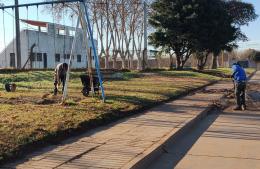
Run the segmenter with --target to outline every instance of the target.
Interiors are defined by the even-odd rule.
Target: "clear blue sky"
[[[14,15],[14,11],[11,9],[6,9],[6,12],[4,12],[5,26],[5,34],[6,38],[5,39],[6,46],[12,41],[14,33],[13,30],[14,23],[13,25],[14,20],[13,16],[10,15]],[[52,14],[47,12],[43,10],[44,8],[43,6],[39,6],[38,15],[39,15],[39,19],[40,21],[53,22]],[[5,45],[4,46],[4,41],[3,14],[2,10],[0,10],[0,52],[1,52]],[[37,8],[38,7],[34,6],[28,8],[28,19],[31,20],[37,20]],[[70,26],[74,25],[75,27],[75,20],[72,24],[72,20],[65,16],[65,20],[61,20],[60,23],[61,24],[65,23],[63,24]],[[21,8],[20,9],[20,19],[27,19],[27,11],[25,7]],[[45,0],[19,0],[20,5],[21,4],[28,3],[42,2]],[[12,5],[14,4],[14,0],[0,0],[0,3],[4,3],[7,7],[7,5]],[[27,28],[27,24],[22,22],[20,24],[21,29],[25,29]],[[34,28],[31,26],[29,26],[29,28]]]
[[[247,26],[242,27],[242,31],[248,36],[249,40],[250,41],[244,42],[239,42],[239,49],[244,49],[251,48],[255,49],[260,50],[260,17],[258,17],[258,19]],[[6,28],[5,26],[6,32],[6,44],[10,43],[10,42],[13,37],[13,17],[5,13],[5,18]],[[4,46],[3,39],[3,25],[2,27],[3,18],[2,11],[0,11],[0,50],[1,52]],[[42,13],[42,8],[39,8],[39,20],[45,21],[52,22],[52,18],[51,15],[46,13],[47,12]],[[252,3],[255,6],[256,12],[259,16],[260,14],[260,0],[243,0],[246,2]],[[33,20],[37,20],[37,16],[36,7],[30,7],[29,10],[29,19]],[[21,7],[20,12],[20,18],[22,19],[26,19],[27,17],[26,9]],[[44,0],[19,0],[19,3],[22,3],[41,2]],[[12,5],[14,1],[15,0],[0,0],[1,1],[5,3],[5,5]],[[66,22],[65,20],[65,24],[71,26],[72,24],[71,22],[68,18]],[[21,28],[26,28],[27,24],[21,24]],[[9,8],[8,12],[12,14],[14,12],[10,9]]]
[[[243,32],[248,36],[249,40],[250,41],[244,42],[239,43],[240,47],[240,49],[244,49],[251,48],[255,49],[260,50],[260,0],[245,0],[243,1],[251,3],[255,6],[256,12],[259,16],[256,21],[255,21],[251,23],[247,26],[244,26],[242,29]]]

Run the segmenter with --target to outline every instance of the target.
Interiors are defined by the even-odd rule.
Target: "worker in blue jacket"
[[[234,82],[235,88],[235,94],[237,106],[233,109],[236,110],[245,110],[246,108],[245,97],[245,93],[247,80],[246,73],[242,66],[238,63],[234,63],[232,66],[232,70],[233,72],[232,77]]]

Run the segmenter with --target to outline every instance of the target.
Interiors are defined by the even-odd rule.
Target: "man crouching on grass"
[[[57,95],[58,91],[58,87],[62,82],[62,93],[64,90],[64,88],[66,80],[66,76],[68,69],[68,64],[66,63],[61,63],[57,65],[55,69],[54,82],[54,95]]]
[[[247,79],[245,71],[239,63],[234,63],[232,66],[233,73],[231,77],[232,77],[234,82],[235,88],[235,94],[237,106],[232,110],[244,110],[246,109],[245,98],[246,83]]]

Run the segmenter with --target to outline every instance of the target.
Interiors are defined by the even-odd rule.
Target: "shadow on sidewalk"
[[[260,111],[248,111],[250,110],[244,111],[239,111],[235,112],[231,110],[226,110],[218,119],[212,126],[203,136],[204,137],[223,138],[241,140],[252,140],[259,141],[260,139]]]
[[[218,110],[213,110],[206,118],[201,121],[192,129],[182,135],[177,139],[174,141],[170,143],[170,145],[165,147],[165,151],[163,155],[158,159],[158,163],[157,163],[151,167],[147,167],[150,169],[156,169],[160,168],[167,169],[171,169],[175,167],[188,152],[197,141],[207,130],[215,121],[219,116]]]

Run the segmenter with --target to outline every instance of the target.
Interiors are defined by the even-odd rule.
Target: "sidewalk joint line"
[[[72,161],[80,158],[84,155],[100,147],[101,146],[106,144],[107,143],[103,143],[101,144],[89,149],[88,150],[83,152],[78,155],[77,155],[66,161],[54,167],[53,169],[55,169],[59,167]]]

